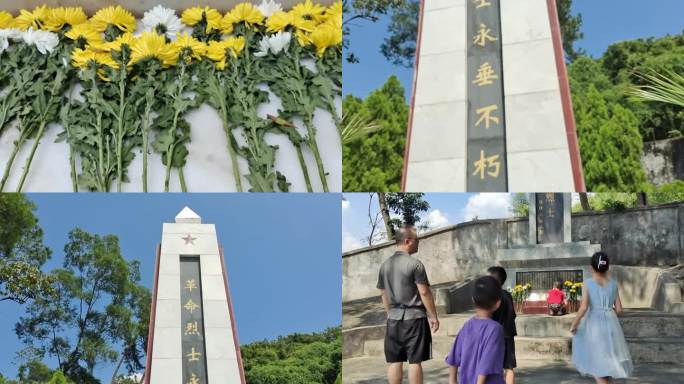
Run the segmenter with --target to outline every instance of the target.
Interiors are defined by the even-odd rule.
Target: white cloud
[[[499,193],[481,193],[470,197],[466,206],[463,210],[464,221],[469,221],[476,217],[480,219],[505,218],[510,216],[510,210],[511,206],[509,194]]]
[[[446,226],[449,224],[449,219],[438,209],[430,211],[426,219],[426,223],[430,229],[433,229]]]
[[[342,236],[342,251],[345,252],[360,248],[364,246],[360,241],[360,240],[355,237],[349,232],[347,231],[343,231]]]

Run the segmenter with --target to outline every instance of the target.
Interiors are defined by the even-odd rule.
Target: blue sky
[[[434,229],[469,221],[476,217],[480,219],[502,218],[511,217],[511,198],[514,194],[502,193],[426,193],[423,198],[430,204],[430,209],[421,216],[421,223],[427,223],[430,229]],[[371,227],[369,223],[369,193],[345,193],[342,203],[342,250],[347,251],[368,246],[367,239],[370,233]],[[375,217],[375,214],[379,211],[377,199],[377,195],[374,194],[370,206],[371,216]],[[579,201],[579,194],[572,194],[574,204]],[[378,228],[382,230],[384,226],[380,219]]]
[[[313,332],[341,324],[340,194],[194,194],[32,194],[27,196],[39,206],[36,213],[45,232],[45,242],[54,252],[45,269],[51,269],[61,264],[68,231],[77,226],[92,233],[118,235],[124,257],[141,261],[142,284],[151,288],[156,246],[161,240],[162,222],[173,222],[175,216],[186,204],[202,217],[203,222],[216,224],[219,242],[223,245],[241,344],[298,332]],[[13,331],[14,325],[21,314],[22,306],[2,301],[0,305],[0,328],[3,347],[0,351],[0,372],[9,378],[16,375],[15,354],[21,347]],[[96,371],[98,377],[108,380],[114,368],[109,366]]]
[[[510,217],[510,194],[500,193],[479,194],[475,193],[426,193],[424,198],[430,205],[429,211],[424,214],[421,222],[428,222],[431,228],[435,228],[467,221],[476,216],[481,219]],[[369,193],[345,193],[342,205],[342,246],[344,251],[367,246],[367,238],[370,232],[368,213]],[[377,195],[374,195],[371,204],[372,217],[378,210]],[[383,228],[382,220],[379,227]]]
[[[616,42],[638,38],[659,37],[669,34],[681,34],[684,28],[682,17],[684,13],[684,1],[680,0],[573,0],[573,13],[582,13],[585,38],[577,43],[577,46],[584,49],[593,57],[601,56],[608,46]],[[378,23],[357,22],[351,27],[350,42],[350,49],[361,58],[361,64],[343,64],[344,93],[362,97],[381,86],[391,74],[397,75],[406,88],[407,101],[411,91],[412,70],[390,64],[381,54],[379,49],[387,33],[388,18],[384,17]]]

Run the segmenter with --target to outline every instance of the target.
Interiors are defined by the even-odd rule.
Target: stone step
[[[684,317],[680,314],[672,314],[660,312],[642,311],[628,312],[619,317],[625,337],[684,337]],[[569,330],[572,322],[575,317],[573,313],[569,315],[555,317],[544,315],[530,315],[517,316],[516,325],[518,336],[527,337],[571,337]],[[448,315],[440,317],[440,329],[437,335],[455,336],[471,315],[457,314],[459,315]]]
[[[571,354],[570,350],[571,338],[538,338],[516,337],[516,357],[522,359],[564,360],[569,360]],[[432,354],[434,359],[444,359],[453,346],[454,338],[450,336],[433,336]],[[384,340],[371,340],[364,343],[364,354],[367,356],[373,356],[384,355]]]
[[[642,337],[638,338],[626,338],[634,363],[655,363],[684,364],[684,356],[681,352],[684,341],[684,337]],[[570,361],[572,353],[571,349],[572,339],[568,337],[516,337],[516,355],[518,359],[554,361]],[[433,359],[443,359],[448,354],[452,347],[454,338],[450,336],[433,336]],[[369,356],[379,356],[384,355],[384,340],[369,340],[364,343],[364,355]]]
[[[675,338],[669,337],[653,337],[649,338],[626,338],[634,363],[663,363],[684,365],[684,353],[681,352],[684,345],[684,337]]]

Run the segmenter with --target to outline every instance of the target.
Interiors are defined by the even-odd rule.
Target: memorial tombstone
[[[211,224],[202,224],[200,217],[186,206],[175,218],[175,223],[163,223],[162,243],[158,246],[149,331],[145,384],[244,384],[245,380],[227,276],[224,265],[222,248],[218,244],[215,226]]]
[[[531,284],[534,295],[532,299],[543,297],[552,286],[555,281],[565,281],[582,282],[590,273],[589,261],[593,253],[601,250],[601,244],[592,244],[587,241],[573,242],[571,236],[571,219],[572,195],[568,193],[534,193],[528,195],[529,213],[528,244],[520,246],[512,245],[508,248],[499,250],[497,256],[498,264],[506,268],[510,277],[505,288],[511,288],[516,285]]]

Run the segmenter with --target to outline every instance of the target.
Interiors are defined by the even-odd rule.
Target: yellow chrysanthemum
[[[0,29],[10,28],[14,27],[14,19],[12,15],[8,12],[4,11],[0,11]]]
[[[243,22],[248,26],[259,25],[264,21],[264,17],[260,10],[250,3],[241,3],[236,6],[229,12],[225,15],[222,21],[222,29],[232,31],[234,25]]]
[[[177,37],[175,41],[171,43],[171,46],[174,51],[174,57],[178,58],[184,50],[188,50],[189,53],[186,57],[186,61],[189,62],[193,59],[199,60],[206,54],[207,48],[206,44],[194,38],[186,33],[181,34],[177,34]]]
[[[337,29],[333,26],[324,24],[318,27],[308,36],[311,42],[316,48],[318,56],[323,56],[327,48],[335,46],[342,43],[342,31]]]
[[[313,20],[319,22],[323,20],[326,8],[319,4],[315,4],[310,0],[306,0],[306,1],[298,4],[292,8],[291,13],[296,17],[301,18],[305,20]]]
[[[173,48],[168,43],[167,45],[165,36],[160,35],[155,32],[144,32],[137,38],[133,40],[131,47],[131,55],[130,64],[132,65],[149,58],[156,58],[166,67],[175,64],[177,58],[174,54]]]
[[[322,24],[331,25],[338,28],[342,31],[342,21],[343,17],[342,8],[342,2],[337,2],[332,5],[326,10]]]
[[[59,7],[51,10],[49,17],[45,25],[45,29],[55,32],[60,31],[65,25],[74,26],[87,22],[87,16],[81,7]]]
[[[109,54],[88,49],[75,49],[72,53],[72,64],[76,67],[81,68],[85,68],[90,64],[88,63],[94,62],[100,65],[106,66],[117,69],[120,68],[118,64]]]
[[[342,1],[337,1],[327,8],[324,14],[324,16],[329,17],[338,17],[336,16],[342,17],[343,13],[343,6]]]
[[[104,49],[105,42],[101,34],[93,29],[89,22],[76,25],[70,30],[63,35],[72,40],[76,41],[87,46],[92,49],[97,49],[99,50]]]
[[[90,20],[92,27],[98,32],[105,32],[110,25],[114,26],[123,32],[131,32],[135,31],[137,25],[136,20],[132,13],[118,5],[116,6],[111,6],[100,9]]]
[[[229,53],[236,57],[244,50],[245,45],[245,41],[244,37],[232,37],[222,41],[211,41],[208,46],[206,56],[211,60],[216,62],[216,68],[220,70],[224,70],[228,57]]]
[[[308,46],[312,44],[312,40],[311,39],[310,34],[303,30],[296,30],[295,35],[300,46],[304,47]]]
[[[103,44],[103,49],[108,50],[120,51],[123,44],[129,47],[131,47],[134,40],[135,39],[132,33],[124,33],[114,40],[114,41]]]
[[[36,7],[33,11],[30,12],[26,10],[20,10],[20,15],[16,17],[14,21],[16,27],[22,30],[26,30],[29,28],[38,29],[42,29],[49,18],[51,11],[46,5]]]
[[[277,11],[272,14],[266,21],[267,30],[270,32],[277,32],[285,30],[288,26],[293,25],[294,21],[294,15],[290,13],[281,11]]]
[[[223,16],[215,9],[205,6],[204,8],[200,7],[192,7],[185,10],[181,16],[181,21],[189,26],[194,26],[204,20],[206,23],[206,33],[210,33],[214,30],[220,29]]]

